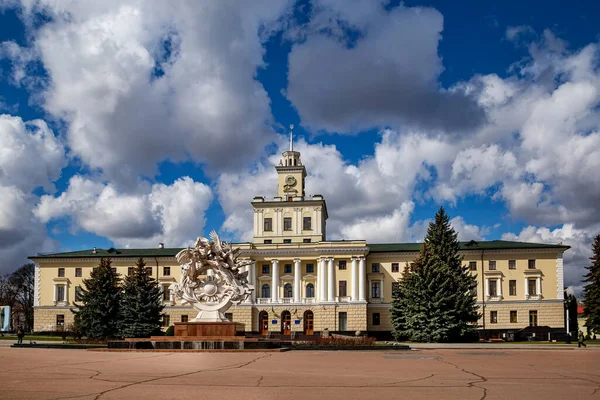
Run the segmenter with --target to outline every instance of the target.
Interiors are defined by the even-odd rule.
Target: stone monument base
[[[174,336],[179,338],[192,337],[200,337],[204,336],[211,337],[220,337],[224,338],[238,335],[244,335],[244,331],[245,325],[240,323],[232,322],[176,322],[174,325]]]

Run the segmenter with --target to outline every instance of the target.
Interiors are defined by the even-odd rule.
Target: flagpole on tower
[[[293,131],[294,125],[292,124],[290,124],[290,152],[294,151],[293,150]]]

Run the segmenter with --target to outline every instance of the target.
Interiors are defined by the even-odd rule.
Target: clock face
[[[296,183],[296,178],[290,175],[286,177],[286,184],[289,186],[294,186]]]

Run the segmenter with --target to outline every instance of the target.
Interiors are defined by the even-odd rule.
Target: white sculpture
[[[181,251],[175,257],[182,267],[180,283],[174,283],[169,287],[176,300],[181,300],[182,305],[190,304],[200,311],[192,322],[227,322],[224,313],[234,304],[239,304],[248,298],[255,287],[247,282],[248,271],[240,272],[241,269],[253,262],[249,260],[236,260],[241,250],[237,249],[233,250],[231,243],[221,242],[216,232],[212,231],[210,235],[211,241],[203,237],[199,237],[192,248],[188,248]]]

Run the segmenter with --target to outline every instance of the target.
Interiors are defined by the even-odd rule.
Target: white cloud
[[[344,1],[315,1],[312,19],[302,40],[293,45],[289,58],[289,67],[287,96],[298,110],[303,124],[313,129],[344,133],[377,127],[408,125],[449,132],[460,131],[477,127],[484,119],[483,110],[472,100],[459,91],[444,91],[439,88],[438,77],[443,70],[441,59],[438,55],[438,44],[443,26],[443,17],[436,9],[428,8],[398,6],[389,11],[384,10],[383,4],[368,0],[349,3]]]
[[[159,184],[149,185],[141,184],[134,193],[121,193],[110,184],[99,183],[80,176],[75,176],[70,180],[68,189],[57,197],[44,195],[34,213],[44,222],[68,216],[74,220],[74,229],[80,228],[98,235],[105,236],[119,246],[132,247],[155,247],[160,241],[171,247],[189,245],[202,232],[205,222],[205,214],[212,200],[212,193],[209,187],[188,177],[181,177],[171,185]]]
[[[453,228],[458,234],[458,241],[469,241],[473,240],[478,241],[485,240],[485,236],[489,233],[489,227],[482,227],[472,224],[467,223],[462,216],[458,216],[451,219],[450,223]]]
[[[394,210],[392,214],[374,217],[358,219],[355,223],[344,225],[341,229],[342,237],[349,239],[360,239],[365,240],[369,243],[401,242],[409,240],[408,235],[410,219],[411,215],[414,210],[414,202],[405,202],[400,205],[399,209]]]
[[[42,87],[42,106],[54,116],[66,121],[68,146],[85,164],[101,170],[123,188],[136,181],[138,174],[153,176],[157,163],[165,159],[180,160],[190,159],[208,164],[212,168],[227,169],[235,168],[256,157],[273,138],[272,121],[267,93],[255,77],[257,69],[264,66],[263,32],[268,30],[286,10],[284,1],[268,1],[245,3],[230,1],[208,2],[182,2],[175,7],[165,2],[129,0],[71,4],[43,1],[24,5],[23,14],[28,26],[37,13],[44,12],[50,20],[31,32],[33,48],[19,48],[5,43],[5,54],[18,62],[14,70],[15,81],[22,81],[24,68],[19,67],[38,56],[48,74],[48,84]]]

